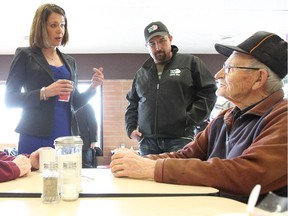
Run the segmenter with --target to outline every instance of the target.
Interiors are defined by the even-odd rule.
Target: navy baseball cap
[[[216,43],[215,46],[216,51],[225,56],[229,57],[233,51],[244,53],[250,55],[254,57],[267,66],[272,70],[282,79],[287,75],[287,42],[285,41],[276,34],[264,31],[258,31],[250,37],[243,42],[237,46],[224,45]]]

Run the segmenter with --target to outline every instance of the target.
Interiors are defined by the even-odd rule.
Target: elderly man
[[[221,70],[215,76],[218,84],[217,96],[223,96],[236,106],[223,111],[215,118],[210,123],[204,131],[199,133],[194,140],[177,152],[141,157],[131,151],[119,151],[112,156],[111,169],[115,177],[126,177],[142,179],[153,179],[158,182],[178,184],[211,186],[220,190],[219,195],[246,202],[250,192],[256,184],[260,184],[262,197],[271,191],[281,196],[287,196],[287,101],[284,96],[282,79],[287,75],[287,43],[275,34],[261,31],[256,33],[237,46],[231,46],[216,44],[215,47],[218,52],[228,57]]]

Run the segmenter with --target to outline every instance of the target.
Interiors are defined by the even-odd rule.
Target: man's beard
[[[159,52],[155,53],[155,59],[156,59],[158,63],[162,64],[166,62],[167,62],[168,58],[167,60],[167,56],[166,53],[162,51],[157,51]]]

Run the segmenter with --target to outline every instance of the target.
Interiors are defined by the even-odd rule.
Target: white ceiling
[[[70,37],[69,43],[61,50],[68,53],[148,53],[144,43],[143,30],[148,23],[159,20],[166,24],[170,32],[173,36],[173,43],[179,47],[181,52],[188,53],[208,54],[215,53],[214,44],[217,42],[229,44],[237,44],[255,32],[261,30],[270,31],[276,33],[284,39],[288,38],[288,0],[181,0],[83,0],[79,1],[73,0],[58,0],[50,2],[63,7],[67,14]],[[0,42],[0,54],[13,54],[17,46],[28,46],[28,36],[32,20],[35,12],[39,5],[48,2],[40,0],[1,0],[1,4],[0,21],[1,25]]]

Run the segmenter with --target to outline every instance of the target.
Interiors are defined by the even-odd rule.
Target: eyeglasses
[[[224,62],[223,67],[225,74],[231,73],[231,69],[235,68],[238,69],[242,69],[246,70],[244,69],[249,70],[258,70],[261,68],[246,67],[236,66],[226,65]]]
[[[155,48],[157,44],[159,47],[159,45],[163,45],[167,42],[168,38],[166,37],[161,38],[159,41],[154,41],[146,43],[152,48]]]

